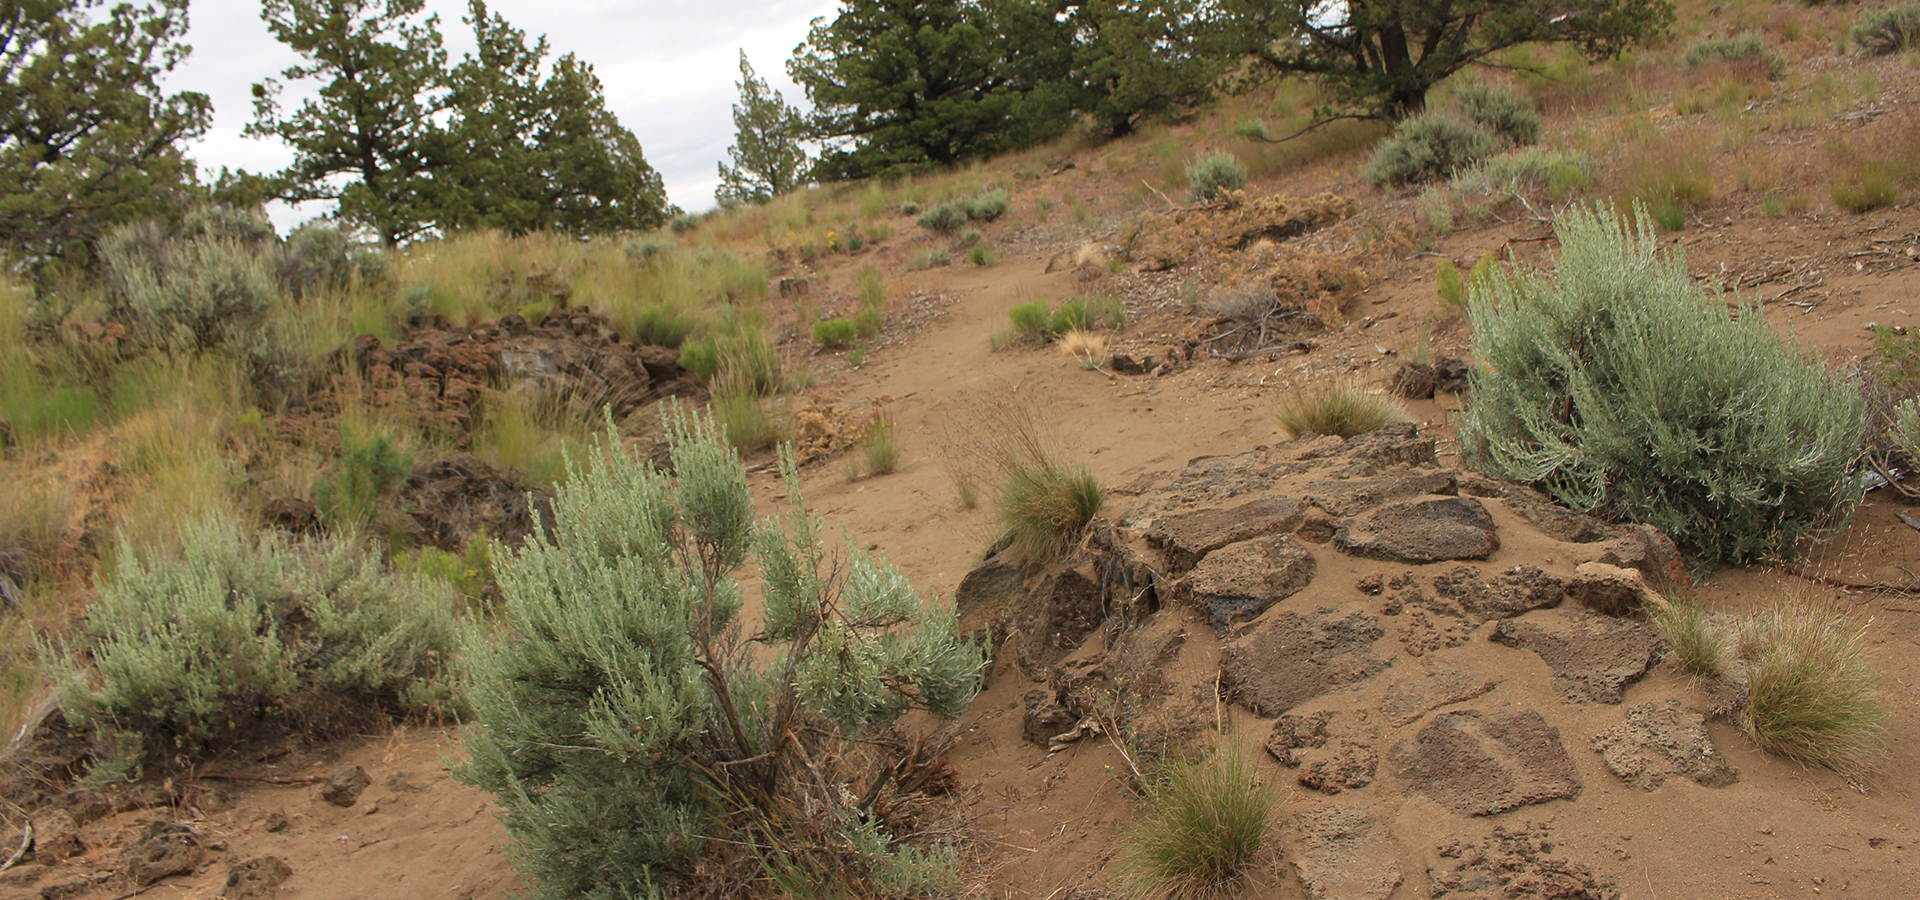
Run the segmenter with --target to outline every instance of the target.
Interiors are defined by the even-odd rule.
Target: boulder
[[[1500,547],[1492,519],[1480,501],[1468,496],[1393,503],[1347,521],[1334,536],[1334,546],[1356,556],[1388,561],[1420,564],[1452,560],[1484,559]]]
[[[1283,534],[1294,530],[1299,523],[1303,505],[1298,500],[1282,496],[1270,496],[1257,499],[1228,508],[1205,508],[1158,517],[1145,532],[1149,544],[1164,553],[1170,575],[1192,569],[1204,557],[1218,549],[1259,536]]]
[[[270,900],[277,894],[279,886],[292,875],[292,868],[282,859],[274,855],[254,858],[235,865],[229,870],[222,895],[230,900]]]
[[[358,765],[344,765],[331,772],[322,785],[320,792],[321,798],[330,804],[344,808],[352,807],[371,780],[367,772]]]
[[[134,884],[143,887],[163,878],[192,873],[202,861],[202,849],[200,837],[194,829],[182,823],[154,819],[148,823],[138,837],[123,848],[120,855],[120,867]]]

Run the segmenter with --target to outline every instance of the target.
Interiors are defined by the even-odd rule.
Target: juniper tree
[[[763,203],[804,184],[808,157],[800,143],[806,126],[799,112],[754,72],[743,49],[740,54],[740,100],[732,107],[737,139],[727,152],[733,163],[718,163],[720,182],[714,197],[723,207],[749,203]]]
[[[671,476],[629,456],[615,438],[597,447],[556,492],[551,527],[497,565],[504,615],[502,638],[473,649],[472,728],[460,777],[497,795],[514,864],[537,898],[638,897],[676,876],[712,842],[779,853],[762,842],[786,828],[778,801],[840,735],[861,734],[914,706],[956,715],[978,690],[983,655],[974,645],[955,639],[952,613],[922,606],[905,577],[881,561],[853,552],[835,578],[815,521],[805,509],[791,456],[782,457],[793,506],[784,520],[756,523],[743,468],[710,420],[670,415]],[[759,624],[741,620],[743,592],[735,576],[750,559],[758,564],[765,610]]]

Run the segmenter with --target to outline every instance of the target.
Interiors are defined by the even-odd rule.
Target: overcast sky
[[[533,39],[546,34],[552,58],[571,52],[593,66],[604,87],[607,105],[640,140],[647,160],[662,175],[671,201],[692,212],[712,207],[717,166],[734,140],[731,107],[737,98],[738,52],[745,49],[755,70],[794,105],[805,107],[804,94],[785,76],[785,65],[813,18],[833,15],[836,0],[496,0],[488,6]],[[194,53],[166,80],[167,91],[197,90],[211,97],[216,114],[209,134],[188,151],[209,179],[223,166],[261,172],[275,171],[290,162],[292,153],[276,141],[244,138],[240,133],[252,116],[251,85],[301,61],[269,35],[261,21],[259,0],[191,0],[189,41]],[[439,13],[451,63],[472,47],[464,0],[427,0],[428,10]],[[273,209],[273,218],[283,229],[322,211]],[[285,109],[298,106],[298,85],[289,84],[281,100]]]

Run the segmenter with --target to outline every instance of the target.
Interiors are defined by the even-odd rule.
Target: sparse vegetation
[[[1850,33],[1851,41],[1869,55],[1886,55],[1910,50],[1920,45],[1920,2],[1905,2],[1886,8],[1864,10]]]
[[[1779,79],[1785,71],[1787,61],[1784,55],[1766,43],[1762,35],[1755,32],[1745,32],[1736,36],[1715,36],[1702,41],[1691,48],[1684,57],[1688,66],[1697,67],[1716,62],[1751,68],[1768,79]]]
[[[1206,896],[1243,871],[1264,847],[1271,818],[1271,793],[1257,781],[1253,767],[1238,751],[1223,747],[1198,760],[1173,762],[1162,777],[1149,785],[1147,816],[1127,834],[1120,858],[1128,872],[1132,896],[1144,898],[1188,898]]]
[[[1468,306],[1479,360],[1460,430],[1465,460],[1485,472],[1540,485],[1569,506],[1656,525],[1705,561],[1743,561],[1794,553],[1800,539],[1823,534],[1846,521],[1861,489],[1849,473],[1862,445],[1863,408],[1856,390],[1777,337],[1754,307],[1731,308],[1694,285],[1678,253],[1661,254],[1643,214],[1637,236],[1618,216],[1575,209],[1557,221],[1562,250],[1553,280],[1527,272],[1498,272]]]
[[[1748,667],[1742,725],[1751,737],[1769,751],[1852,775],[1868,773],[1884,759],[1887,749],[1889,718],[1879,699],[1878,677],[1868,653],[1865,633],[1841,615],[1795,603],[1783,603],[1748,620],[1740,631],[1739,654]]]
[[[1060,336],[1056,345],[1061,353],[1077,360],[1083,368],[1092,371],[1100,369],[1106,364],[1108,357],[1106,337],[1079,330],[1070,330]]]
[[[1216,151],[1196,159],[1186,167],[1184,174],[1193,197],[1197,199],[1211,200],[1228,191],[1240,190],[1246,186],[1248,176],[1246,168],[1233,153],[1225,151]]]
[[[1498,147],[1498,139],[1484,127],[1450,113],[1431,113],[1402,121],[1388,139],[1380,144],[1367,166],[1366,177],[1376,185],[1404,186],[1449,178],[1458,170],[1493,153]]]
[[[1406,410],[1390,397],[1368,391],[1349,381],[1334,381],[1313,389],[1297,391],[1282,402],[1276,414],[1282,433],[1289,438],[1318,435],[1330,435],[1344,438],[1366,433],[1392,423],[1410,420]]]
[[[1692,602],[1673,599],[1667,603],[1648,610],[1648,617],[1666,640],[1675,664],[1683,673],[1704,678],[1719,678],[1727,673],[1729,649],[1727,636],[1714,627],[1701,607]]]

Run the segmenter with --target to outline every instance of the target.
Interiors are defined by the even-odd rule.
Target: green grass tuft
[[[1085,465],[1069,465],[1050,458],[1027,459],[1009,470],[998,502],[999,520],[1012,536],[1013,544],[1026,559],[1033,561],[1049,558],[1064,549],[1092,519],[1104,501],[1104,489]]]
[[[1276,416],[1283,433],[1290,438],[1312,435],[1330,435],[1345,438],[1369,432],[1391,423],[1410,420],[1406,410],[1390,398],[1369,392],[1350,382],[1333,382],[1311,391],[1297,392],[1281,404]]]
[[[1751,619],[1741,633],[1741,656],[1749,661],[1747,701],[1741,720],[1746,732],[1765,749],[1780,755],[1826,767],[1846,775],[1859,775],[1873,770],[1887,755],[1889,713],[1879,700],[1878,676],[1868,655],[1865,628],[1854,628],[1842,614],[1783,603]]]
[[[1205,896],[1245,870],[1263,846],[1271,820],[1271,793],[1256,781],[1254,767],[1237,751],[1222,749],[1201,760],[1175,763],[1149,791],[1151,808],[1144,820],[1127,834],[1121,856],[1133,896],[1145,898]]]

